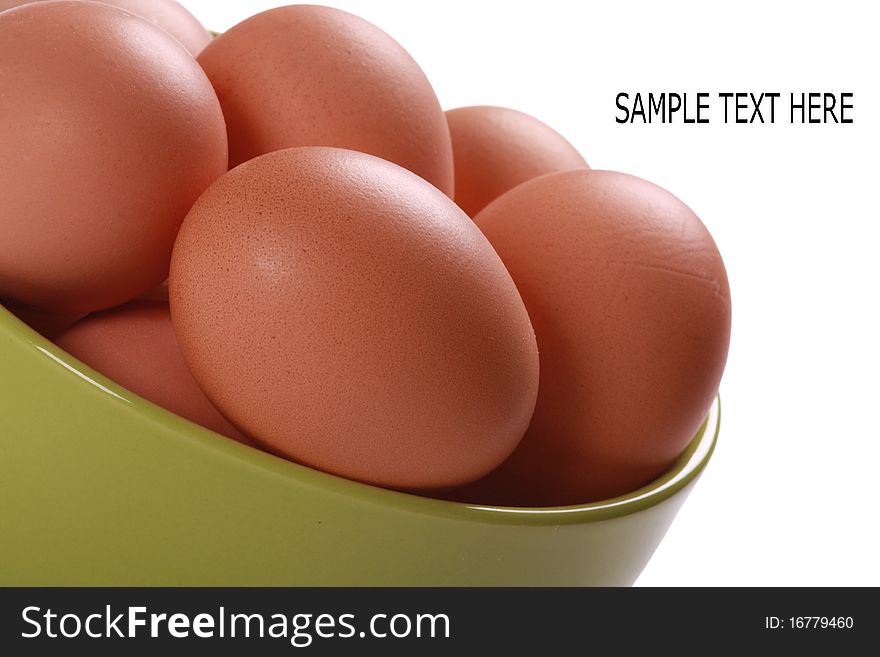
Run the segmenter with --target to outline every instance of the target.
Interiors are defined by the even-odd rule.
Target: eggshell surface
[[[145,20],[101,3],[62,1],[27,5],[0,13],[0,218],[0,298],[14,304],[57,313],[84,313],[124,303],[165,280],[176,231],[197,196],[226,169],[227,154],[225,128],[220,105],[203,71],[178,41]]]
[[[509,108],[488,106],[474,106],[453,109],[446,112],[453,147],[455,180],[455,200],[472,218],[490,202],[507,191],[529,180],[548,173],[574,169],[589,169],[588,164],[576,149],[556,131],[532,116]]]
[[[375,155],[409,169],[451,196],[453,192],[452,149],[446,120],[432,87],[418,65],[400,45],[374,25],[345,12],[326,7],[298,5],[272,9],[249,18],[215,39],[198,58],[216,89],[228,124],[231,166],[268,152],[296,146],[327,146],[347,148]]]
[[[575,504],[613,497],[634,490],[654,479],[671,465],[700,427],[716,393],[727,356],[731,317],[730,296],[724,265],[713,240],[697,216],[672,194],[640,178],[608,171],[571,171],[547,175],[519,186],[485,208],[474,220],[497,250],[519,288],[533,324],[541,357],[540,389],[534,417],[518,450],[497,470],[472,488],[457,492],[456,499],[485,503],[536,506]]]
[[[275,152],[244,163],[215,182],[195,205],[182,226],[174,251],[169,286],[173,321],[185,357],[196,379],[222,413],[265,448],[307,465],[361,481],[391,487],[426,489],[467,483],[484,475],[513,452],[528,424],[537,394],[538,362],[534,335],[521,299],[500,259],[470,219],[442,192],[399,166],[365,154],[336,148],[299,148]]]
[[[193,56],[197,56],[201,51],[211,40],[212,36],[193,15],[177,2],[173,0],[96,0],[102,3],[123,9],[145,19],[161,28],[180,42]],[[0,12],[10,8],[33,3],[35,0],[0,0]]]
[[[160,302],[136,301],[121,307],[88,316],[66,331],[57,341],[58,346],[97,371],[146,399],[193,422],[245,443],[250,442],[218,412],[201,391],[187,368],[179,349],[171,323],[168,305]]]

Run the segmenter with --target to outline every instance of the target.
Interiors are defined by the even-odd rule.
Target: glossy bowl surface
[[[649,485],[622,497],[592,504],[549,508],[499,508],[434,500],[357,483],[297,465],[205,430],[136,396],[74,359],[0,308],[0,585],[465,585],[629,585],[638,577],[712,454],[719,430],[720,408],[717,399],[701,429],[672,469]]]

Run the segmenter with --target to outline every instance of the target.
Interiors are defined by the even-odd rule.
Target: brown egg
[[[671,193],[639,178],[609,171],[574,171],[551,174],[521,185],[490,204],[475,219],[505,263],[521,293],[535,329],[541,360],[540,388],[534,418],[519,448],[498,470],[472,488],[455,494],[456,498],[486,503],[538,506],[580,503],[617,496],[646,484],[668,468],[698,430],[717,391],[727,355],[731,316],[729,289],[724,265],[712,238],[695,214]]]
[[[200,66],[175,39],[145,20],[106,5],[78,0],[29,4],[0,14],[0,218],[0,298],[10,303],[58,313],[83,313],[123,303],[156,286],[166,278],[174,237],[185,214],[202,191],[226,169],[226,134],[219,102]]]
[[[136,301],[121,307],[90,315],[65,332],[57,341],[58,346],[97,371],[137,394],[170,411],[207,428],[245,443],[250,442],[216,410],[199,388],[186,366],[176,341],[167,304],[148,301]]]
[[[455,180],[455,200],[472,218],[490,202],[507,191],[529,180],[548,173],[574,169],[589,169],[587,163],[574,147],[553,129],[530,115],[509,108],[486,106],[456,108],[446,112],[453,145]]]
[[[166,280],[154,288],[141,295],[137,299],[155,301],[168,302],[168,282]]]
[[[514,450],[529,423],[537,392],[538,362],[534,336],[522,300],[496,253],[471,220],[439,190],[402,168],[379,158],[343,149],[310,147],[278,151],[250,161],[224,175],[199,199],[184,222],[175,247],[169,285],[173,321],[185,357],[197,381],[224,415],[270,451],[328,472],[388,487],[431,488],[462,484],[487,474]]]
[[[327,7],[299,5],[273,9],[251,17],[215,39],[198,58],[217,91],[228,124],[231,166],[271,151],[298,146],[334,146],[370,153],[409,169],[452,196],[453,188],[452,148],[445,118],[431,85],[417,64],[397,42],[373,25],[351,14]]]
[[[197,56],[201,51],[211,40],[212,36],[193,15],[177,2],[173,0],[98,0],[103,4],[114,6],[128,11],[147,20],[161,28],[174,37],[189,50],[193,56]],[[0,0],[0,12],[10,8],[33,3],[35,0]]]

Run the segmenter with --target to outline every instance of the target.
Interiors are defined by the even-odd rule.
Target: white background
[[[880,549],[878,387],[880,344],[878,252],[880,248],[878,101],[880,52],[872,3],[725,3],[620,3],[541,0],[537,2],[327,0],[377,24],[405,46],[425,70],[445,108],[476,104],[506,105],[531,113],[556,128],[578,147],[592,166],[634,173],[668,188],[694,208],[714,235],[727,264],[733,297],[734,327],[728,367],[721,387],[724,405],[720,440],[715,456],[638,583],[642,585],[880,585]],[[724,125],[715,111],[710,125],[617,125],[614,96],[620,91],[722,92],[727,91],[854,91],[853,125]],[[220,32],[255,12],[284,2],[182,0],[208,26]]]

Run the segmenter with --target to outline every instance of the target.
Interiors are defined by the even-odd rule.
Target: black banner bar
[[[0,647],[5,655],[62,654],[65,649],[86,650],[88,655],[153,654],[172,655],[213,654],[355,654],[378,651],[385,655],[443,655],[462,650],[492,649],[492,653],[586,654],[611,648],[621,655],[651,647],[675,654],[746,648],[830,650],[837,654],[855,654],[849,650],[878,642],[876,589],[803,588],[795,589],[452,589],[282,588],[260,589],[94,589],[0,588]]]

